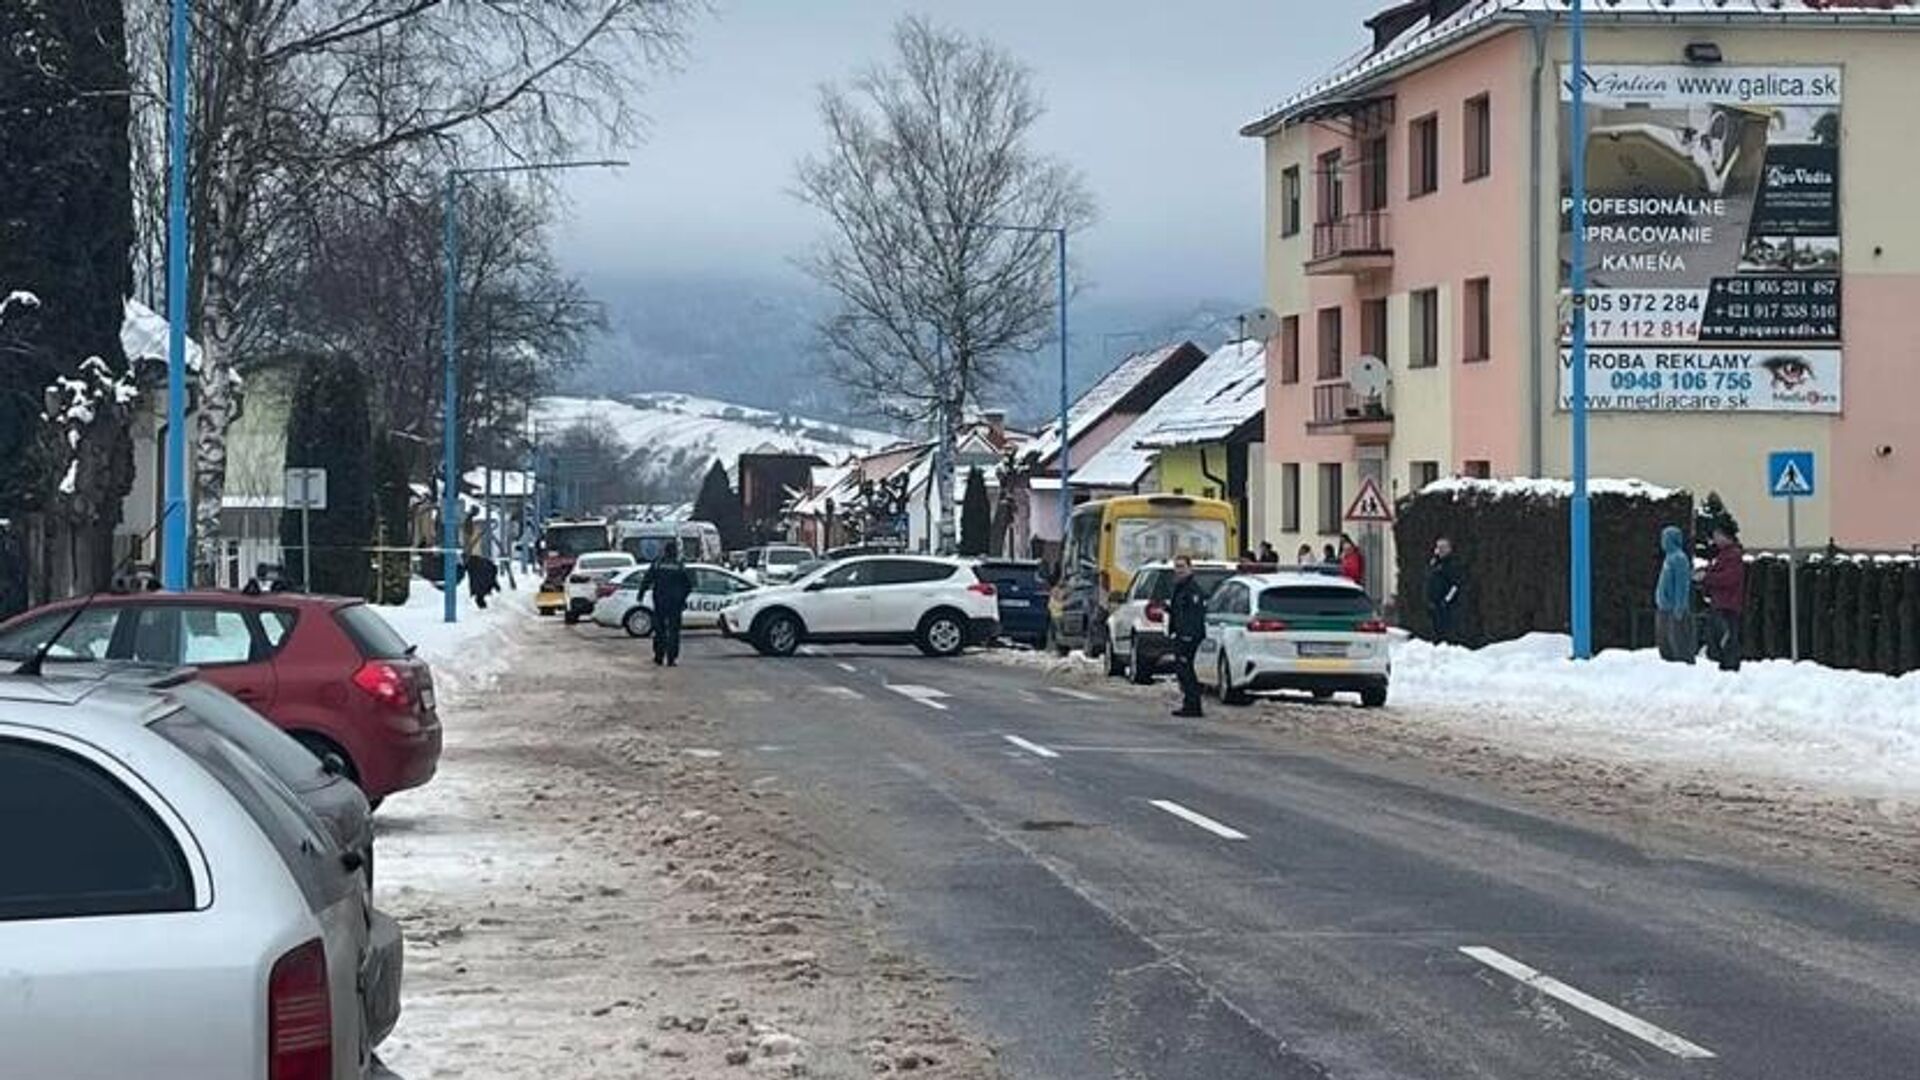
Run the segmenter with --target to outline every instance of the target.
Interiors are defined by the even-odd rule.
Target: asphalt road
[[[1036,671],[973,659],[930,661],[909,650],[821,648],[787,660],[763,659],[740,645],[696,634],[675,674],[689,693],[726,706],[735,757],[795,795],[805,839],[875,894],[903,939],[957,979],[956,996],[1000,1047],[1009,1073],[1021,1077],[1284,1078],[1724,1078],[1728,1080],[1911,1080],[1920,1074],[1920,921],[1914,909],[1709,850],[1611,835],[1449,780],[1284,748],[1242,724],[1176,721],[1151,701],[1060,686]],[[594,662],[644,662],[646,644],[582,626],[567,632]],[[1341,710],[1302,704],[1332,725]]]

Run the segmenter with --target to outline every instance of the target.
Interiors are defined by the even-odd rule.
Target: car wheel
[[[966,642],[966,630],[960,618],[950,611],[936,611],[927,616],[922,622],[916,642],[921,651],[927,655],[937,657],[950,657],[958,654],[964,649]]]
[[[1378,708],[1384,706],[1387,700],[1388,689],[1385,685],[1363,688],[1360,695],[1363,707],[1370,708]]]
[[[1106,634],[1104,627],[1104,618],[1099,621],[1090,623],[1087,633],[1087,639],[1084,647],[1087,654],[1090,658],[1098,659],[1108,652]]]
[[[570,607],[563,613],[563,620],[566,625],[574,625],[578,623],[579,617],[577,613]]]
[[[1117,648],[1110,646],[1106,651],[1106,673],[1108,677],[1121,677],[1126,673],[1127,669],[1126,661],[1122,659]]]
[[[1130,681],[1138,685],[1149,685],[1153,680],[1153,669],[1142,652],[1137,633],[1131,640],[1127,668]]]
[[[337,762],[337,770],[339,774],[357,786],[361,785],[360,774],[355,764],[343,747],[325,736],[312,732],[303,731],[292,733],[293,738],[317,758],[324,762]],[[382,799],[368,795],[369,808],[376,809]]]
[[[628,612],[622,622],[623,627],[630,636],[636,638],[646,638],[651,636],[653,632],[652,614],[647,608],[637,607]]]
[[[1069,647],[1063,642],[1058,632],[1056,624],[1050,621],[1047,628],[1045,640],[1047,650],[1059,657],[1066,657],[1070,651]]]
[[[1246,705],[1251,699],[1246,691],[1235,687],[1232,682],[1230,666],[1223,649],[1217,667],[1217,689],[1219,698],[1224,705]]]
[[[793,655],[801,643],[802,629],[797,617],[787,612],[776,612],[767,617],[761,628],[759,639],[765,653],[770,656],[785,657]]]

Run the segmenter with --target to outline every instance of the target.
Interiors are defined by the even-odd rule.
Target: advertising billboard
[[[1839,411],[1841,318],[1839,190],[1841,75],[1838,67],[1775,66],[1589,65],[1583,72],[1587,130],[1586,268],[1588,273],[1589,407],[1618,411]],[[1562,344],[1570,342],[1571,197],[1570,156],[1563,144],[1561,159]],[[1561,68],[1564,131],[1571,131],[1571,68]]]

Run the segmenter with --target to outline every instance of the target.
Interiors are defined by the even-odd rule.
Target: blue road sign
[[[1768,456],[1767,479],[1769,494],[1776,498],[1812,497],[1816,491],[1815,457],[1812,451],[1773,451]]]

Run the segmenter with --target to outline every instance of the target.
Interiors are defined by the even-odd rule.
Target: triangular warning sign
[[[1390,523],[1393,519],[1391,506],[1382,495],[1375,481],[1370,477],[1363,479],[1360,488],[1345,514],[1345,521],[1361,523]]]
[[[1775,479],[1774,490],[1775,495],[1804,495],[1811,494],[1813,488],[1801,470],[1798,463],[1790,459],[1782,467]]]

